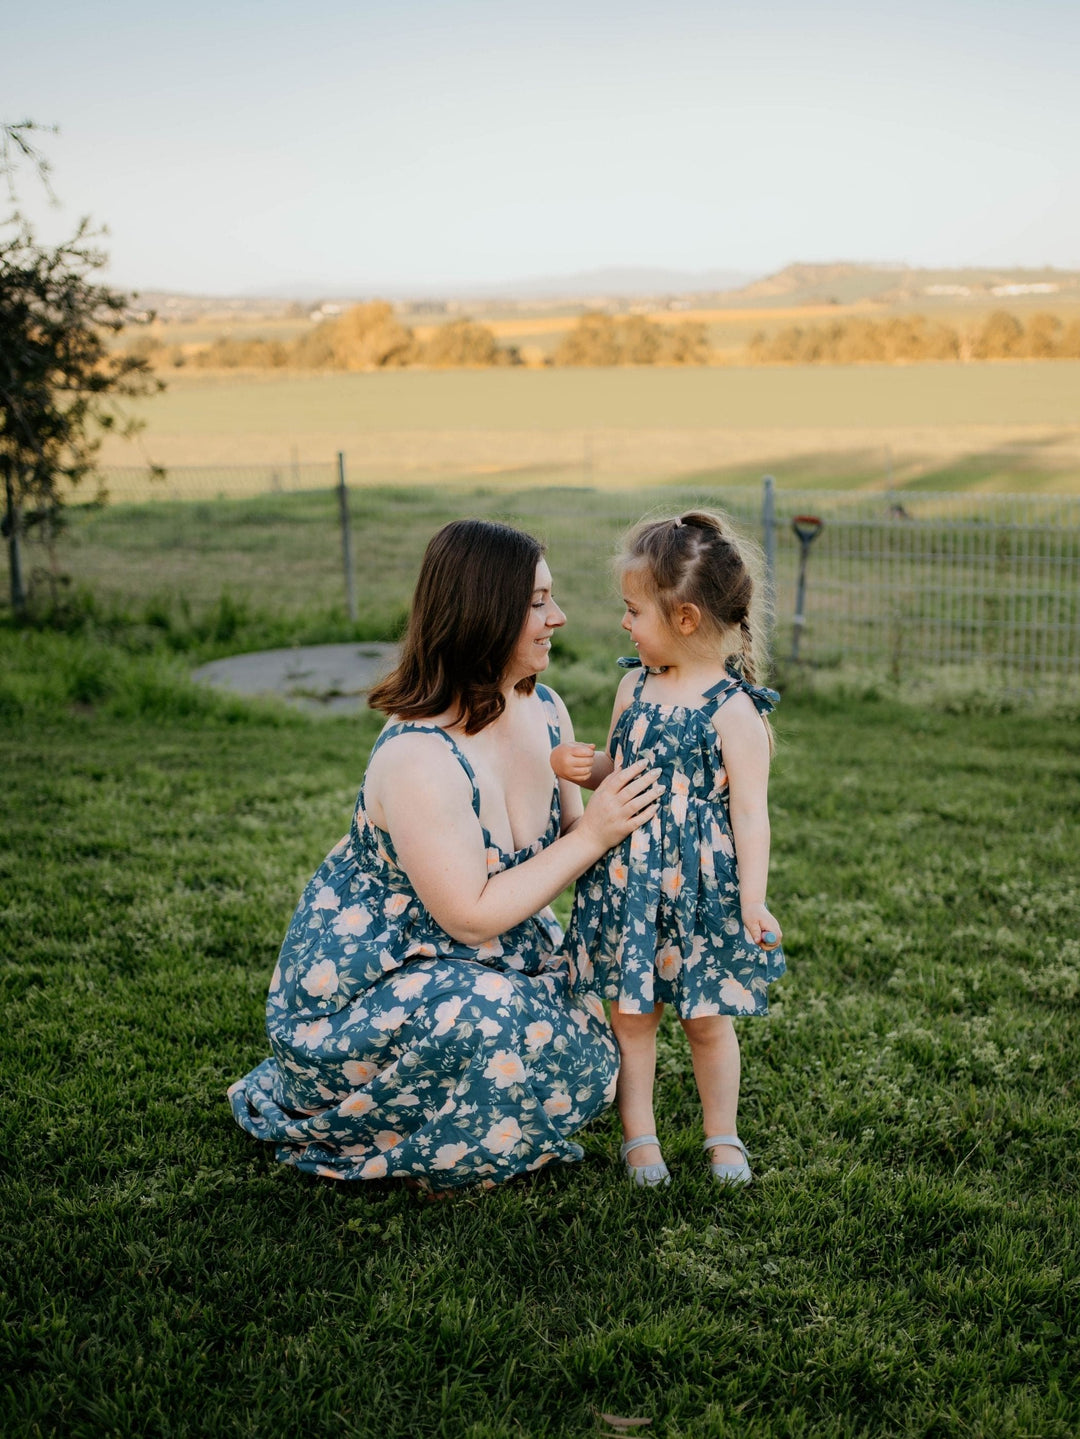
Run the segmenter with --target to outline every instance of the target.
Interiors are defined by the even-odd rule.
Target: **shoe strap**
[[[720,1145],[732,1146],[740,1150],[745,1158],[749,1161],[749,1155],[742,1141],[736,1135],[720,1135],[705,1138],[703,1147],[708,1150]]]
[[[655,1135],[644,1135],[624,1142],[620,1148],[620,1158],[625,1160],[630,1152],[637,1148],[647,1144],[655,1144],[659,1146],[659,1138]]]

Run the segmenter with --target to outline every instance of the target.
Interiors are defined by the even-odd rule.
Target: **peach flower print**
[[[751,1012],[755,1006],[755,1001],[752,992],[732,977],[728,976],[722,983],[720,991],[721,1002],[725,1005],[741,1012]]]
[[[390,1130],[383,1130],[374,1136],[374,1142],[379,1149],[384,1152],[393,1148],[402,1142],[402,1136],[394,1131]]]
[[[399,916],[409,907],[409,896],[403,892],[389,895],[382,906],[385,918],[393,918]]]
[[[415,942],[410,944],[405,953],[405,958],[424,957],[435,957],[436,953],[435,946],[429,942]]]
[[[631,746],[636,748],[641,743],[644,738],[648,728],[648,717],[645,713],[641,713],[635,720],[629,732],[628,741]]]
[[[339,980],[338,971],[332,959],[323,959],[312,966],[300,981],[301,986],[312,998],[325,998],[334,994],[338,988]]]
[[[513,987],[508,979],[503,975],[493,972],[480,975],[474,982],[473,986],[474,992],[491,1001],[505,1004],[510,1002],[513,997]]]
[[[593,1017],[602,1023],[606,1021],[602,1000],[596,993],[586,992],[579,997],[582,1005]]]
[[[455,995],[436,1007],[435,1012],[436,1026],[433,1031],[434,1036],[446,1035],[455,1023],[463,1005],[463,997]]]
[[[390,986],[396,998],[402,1000],[414,998],[421,994],[430,981],[431,976],[421,971],[411,971],[394,977],[390,982]]]
[[[608,870],[609,879],[615,888],[622,890],[626,888],[628,872],[625,862],[616,854],[609,863]],[[595,898],[599,899],[602,896],[598,892]]]
[[[678,975],[683,963],[681,954],[674,944],[669,944],[662,947],[656,955],[656,967],[659,974],[664,980],[672,980]]]
[[[670,808],[672,817],[677,824],[682,825],[686,821],[688,797],[690,785],[687,774],[677,771],[672,776],[669,789],[670,799]]]
[[[494,1154],[508,1154],[521,1139],[522,1133],[520,1126],[514,1116],[505,1116],[489,1128],[483,1142],[484,1146]]]
[[[435,1170],[453,1169],[469,1151],[469,1145],[465,1142],[458,1142],[442,1145],[436,1150],[431,1161],[431,1167]]]
[[[378,1066],[371,1062],[351,1060],[343,1063],[343,1073],[345,1078],[349,1083],[357,1085],[366,1084],[378,1074]]]
[[[406,1010],[402,1007],[396,1006],[374,1017],[371,1022],[374,1028],[384,1031],[398,1030],[406,1020]]]
[[[388,1165],[385,1156],[380,1154],[367,1161],[360,1172],[360,1177],[366,1179],[385,1177]]]
[[[661,884],[663,893],[670,899],[677,899],[684,883],[681,867],[671,867],[663,869]]]
[[[713,786],[713,794],[719,796],[728,786],[728,775],[725,767],[721,766],[716,775]]]
[[[332,1032],[332,1026],[329,1020],[324,1017],[314,1021],[298,1023],[293,1029],[293,1042],[298,1045],[303,1045],[315,1047]]]
[[[504,950],[500,941],[496,937],[485,941],[476,948],[476,955],[479,960],[483,961],[502,956]]]
[[[569,1112],[572,1106],[572,1100],[567,1092],[555,1090],[543,1103],[543,1108],[549,1117],[561,1116]]]
[[[535,1021],[526,1027],[524,1033],[526,1044],[532,1049],[538,1049],[543,1047],[551,1040],[553,1033],[552,1025],[546,1021]]]
[[[519,1055],[509,1050],[495,1051],[484,1072],[484,1077],[494,1081],[496,1088],[501,1089],[507,1088],[514,1084],[523,1082],[526,1078],[525,1070]]]
[[[365,905],[352,905],[341,911],[334,920],[333,931],[340,939],[355,935],[362,935],[370,925],[372,917]]]
[[[366,1091],[360,1090],[348,1096],[339,1106],[339,1113],[343,1115],[363,1115],[375,1107],[375,1101]]]

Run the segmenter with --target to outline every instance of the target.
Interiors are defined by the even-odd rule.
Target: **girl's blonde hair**
[[[750,684],[761,683],[767,672],[766,632],[767,618],[763,584],[754,582],[763,569],[757,547],[736,532],[727,517],[706,510],[692,510],[673,518],[643,520],[627,534],[615,564],[620,575],[633,572],[674,630],[674,614],[679,605],[690,603],[699,609],[706,632],[712,631],[727,663],[732,663]],[[772,731],[766,721],[772,747]]]

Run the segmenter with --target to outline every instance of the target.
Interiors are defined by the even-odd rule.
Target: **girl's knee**
[[[654,1036],[662,1014],[662,1007],[658,1006],[650,1013],[637,1013],[620,1011],[617,1005],[613,1005],[611,1012],[611,1027],[621,1045],[650,1039]]]
[[[734,1027],[731,1017],[726,1015],[711,1015],[692,1018],[682,1018],[681,1023],[690,1045],[694,1048],[717,1048],[737,1043]]]

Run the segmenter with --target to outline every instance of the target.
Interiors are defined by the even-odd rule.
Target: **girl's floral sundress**
[[[481,1181],[500,1182],[554,1160],[580,1160],[583,1151],[569,1137],[612,1101],[619,1055],[596,996],[570,997],[566,961],[556,954],[563,935],[549,908],[476,949],[455,941],[433,921],[398,864],[390,837],[367,818],[362,788],[349,833],[328,856],[302,894],[272,978],[265,1014],[273,1054],[228,1090],[234,1117],[249,1134],[275,1145],[279,1161],[319,1175],[349,1180],[405,1175],[444,1189]],[[551,814],[545,835],[513,855],[502,851],[484,831],[490,874],[521,862],[555,840],[560,830],[559,790],[553,779]],[[450,735],[435,726],[397,723],[386,728],[375,747],[416,729],[445,736],[470,779],[478,821],[481,800],[472,768]],[[559,742],[558,717],[549,691],[538,685],[553,745]]]
[[[601,995],[617,1003],[622,1012],[650,1013],[657,1002],[673,1006],[680,1017],[765,1014],[768,985],[786,971],[781,949],[767,952],[754,943],[741,922],[736,858],[728,810],[728,783],[713,715],[735,692],[747,692],[760,714],[768,714],[780,700],[775,690],[752,686],[734,672],[704,693],[701,707],[659,705],[642,697],[649,673],[642,668],[632,700],[615,725],[609,751],[626,765],[643,758],[660,771],[665,793],[656,816],[603,857],[578,881],[567,945],[574,993]]]

